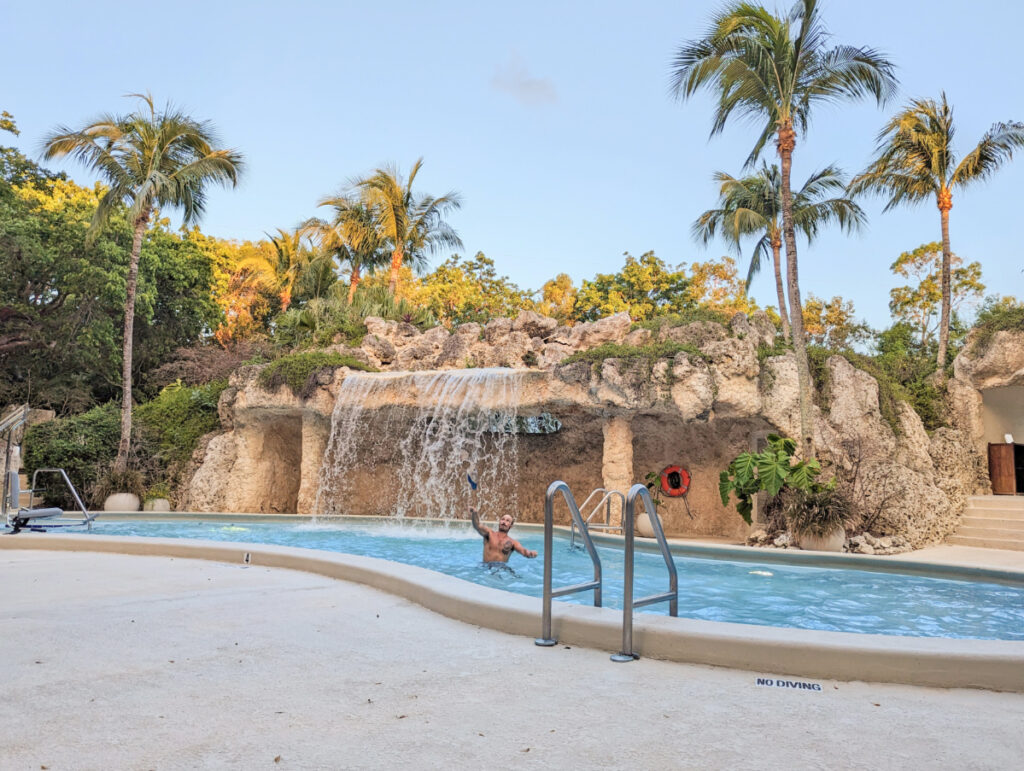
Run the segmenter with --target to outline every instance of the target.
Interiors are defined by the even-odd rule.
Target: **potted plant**
[[[795,491],[784,496],[784,513],[789,529],[802,549],[821,551],[842,551],[846,540],[846,530],[854,518],[849,502],[836,488],[833,480],[829,485],[820,486],[816,489]]]
[[[171,512],[170,493],[170,489],[166,482],[161,481],[149,487],[146,491],[143,498],[143,510],[154,512]]]
[[[103,500],[103,510],[107,512],[134,512],[139,511],[141,499],[144,491],[143,474],[136,470],[130,469],[122,472],[109,471],[98,480],[93,490],[92,498],[96,500]]]
[[[661,503],[662,492],[660,484],[660,472],[656,471],[652,471],[645,474],[646,486],[651,494],[651,498],[657,508]],[[636,513],[634,522],[636,530],[642,537],[652,538],[656,537],[648,513],[644,511]]]
[[[752,522],[754,496],[764,491],[769,497],[771,508],[782,510],[786,526],[804,549],[841,551],[845,542],[845,528],[852,518],[848,502],[836,489],[836,480],[823,484],[816,480],[821,471],[820,463],[814,458],[798,461],[793,458],[796,448],[795,440],[772,434],[767,437],[767,447],[759,453],[745,452],[736,457],[720,475],[719,489],[723,504],[728,505],[730,493],[735,494],[737,510],[749,526]]]

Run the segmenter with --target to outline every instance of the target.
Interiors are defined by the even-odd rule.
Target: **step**
[[[1024,511],[1024,495],[994,495],[990,496],[972,496],[968,497],[967,506],[970,509],[984,509],[999,508],[1020,510]]]
[[[961,519],[960,528],[968,527],[973,528],[987,529],[1010,530],[1024,533],[1024,519],[1010,518],[986,517],[979,517],[968,514]]]
[[[983,523],[998,522],[1024,524],[1024,516],[1018,512],[1012,511],[979,511],[976,509],[969,509],[964,512],[964,517],[963,521],[971,520],[979,526]]]
[[[947,538],[946,543],[952,545],[958,545],[982,548],[1002,549],[1007,550],[1024,551],[1024,539],[995,539],[963,536],[959,535],[954,535]]]
[[[965,526],[961,526],[956,535],[967,537],[974,537],[992,539],[1024,540],[1024,530],[1016,529],[1007,529]]]

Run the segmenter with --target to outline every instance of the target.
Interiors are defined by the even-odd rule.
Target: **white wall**
[[[1008,386],[982,390],[983,402],[982,414],[985,433],[985,443],[1004,443],[1004,434],[1012,434],[1015,442],[1024,444],[1024,387],[1016,386]]]

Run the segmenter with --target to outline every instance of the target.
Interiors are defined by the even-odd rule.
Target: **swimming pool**
[[[679,616],[695,619],[803,629],[919,637],[1024,640],[1024,586],[941,579],[880,572],[675,556],[679,577]],[[480,538],[462,522],[446,527],[424,522],[343,521],[324,523],[239,520],[99,520],[90,532],[102,536],[141,536],[275,544],[374,557],[423,567],[494,588],[540,597],[543,579],[543,559],[527,560],[514,554],[508,568],[482,566]],[[576,583],[593,575],[589,557],[580,549],[571,549],[567,539],[556,537],[553,556],[554,586]],[[664,591],[668,583],[661,556],[637,552],[635,567],[636,596]],[[604,572],[604,606],[621,608],[623,577],[622,551],[618,549],[598,546]],[[527,548],[540,550],[544,541],[541,532],[524,531],[516,535]],[[589,604],[590,593],[566,597],[567,602]],[[643,609],[665,614],[664,605]]]

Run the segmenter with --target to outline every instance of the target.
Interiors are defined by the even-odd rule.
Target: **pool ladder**
[[[622,650],[610,657],[613,662],[635,661],[639,656],[633,649],[632,636],[633,614],[635,608],[667,601],[669,605],[669,614],[674,617],[678,615],[678,581],[676,567],[667,543],[661,523],[648,490],[644,485],[635,484],[625,497],[622,526],[624,534],[624,576],[622,642]],[[552,635],[551,603],[552,598],[594,589],[594,607],[600,607],[602,579],[601,564],[588,527],[582,516],[569,487],[565,482],[556,481],[549,486],[545,498],[544,575],[541,636],[535,639],[535,644],[546,647],[554,646],[558,641]],[[552,583],[553,510],[555,498],[560,492],[569,507],[574,532],[578,527],[594,567],[594,579],[589,582],[553,589]],[[647,512],[669,575],[669,591],[637,599],[633,597],[635,542],[634,534],[635,512],[638,499],[642,501]],[[598,492],[606,492],[594,512],[615,492],[598,489],[591,493],[587,502]]]
[[[593,490],[584,502],[579,508],[584,511],[595,496],[602,493],[604,494],[598,501],[585,520],[589,530],[621,531],[621,525],[611,524],[611,513],[612,501],[617,497],[621,502],[623,510],[625,506],[625,497],[620,491],[598,488]],[[571,524],[570,547],[575,548],[577,529],[575,519]],[[601,509],[604,506],[604,523],[591,522]]]

